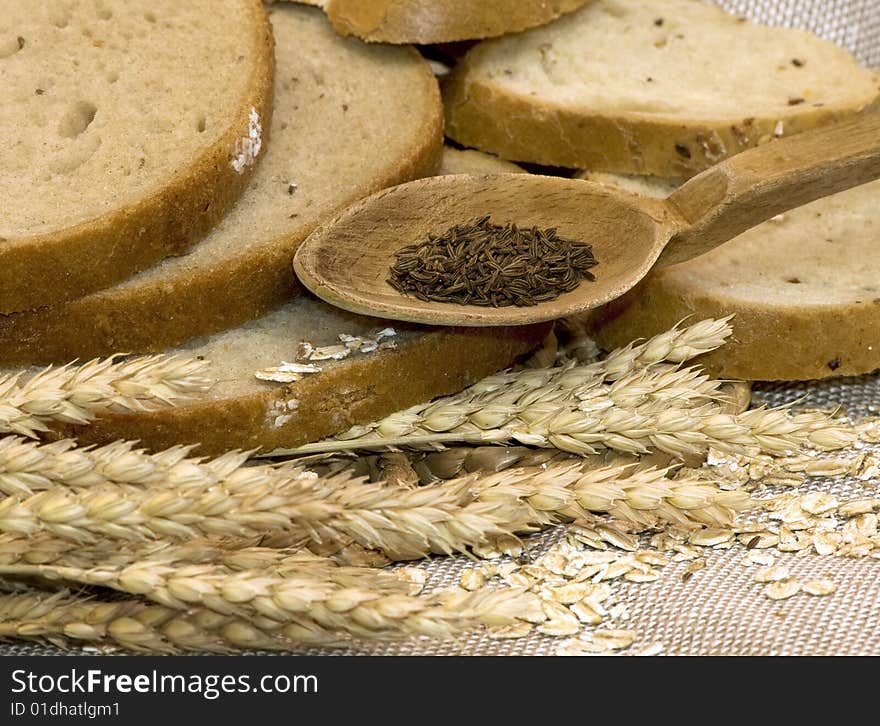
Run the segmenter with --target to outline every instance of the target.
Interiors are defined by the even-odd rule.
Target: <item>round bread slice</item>
[[[260,0],[129,0],[124,7],[106,0],[0,0],[0,73],[4,98],[0,108],[0,143],[3,149],[0,189],[0,313],[25,310],[76,298],[124,279],[170,255],[181,254],[207,233],[240,197],[262,148],[262,129],[270,120],[273,60],[271,30]]]
[[[733,315],[733,335],[727,344],[698,360],[717,376],[755,380],[803,380],[868,373],[880,367],[880,255],[876,254],[880,238],[880,182],[873,182],[790,211],[751,230],[707,254],[684,263],[654,271],[636,289],[592,315],[591,325],[598,341],[607,349],[663,331],[685,318],[696,319]],[[606,175],[591,175],[596,181],[613,182],[632,191],[666,197],[672,190],[671,183],[639,180],[635,183]]]
[[[443,150],[440,167],[437,175],[472,174],[514,173],[527,173],[525,169],[515,164],[502,160],[495,156],[474,150],[459,150],[446,145]]]
[[[322,7],[339,33],[343,35],[354,35],[372,42],[430,44],[491,37],[516,32],[552,21],[559,16],[582,6],[587,0],[296,0],[307,4]]]
[[[345,206],[379,189],[434,172],[442,150],[442,110],[437,85],[427,64],[413,48],[368,45],[357,39],[339,37],[318,9],[282,4],[274,6],[270,14],[276,40],[277,79],[271,139],[264,157],[241,201],[213,231],[186,256],[170,259],[116,286],[73,301],[0,318],[0,362],[11,365],[59,362],[125,352],[159,351],[195,337],[222,330],[259,317],[301,292],[291,267],[295,249],[314,227]]]
[[[448,136],[463,145],[493,152],[507,159],[574,168],[686,178],[737,152],[779,136],[788,135],[859,112],[879,100],[875,73],[863,67],[847,52],[805,31],[757,25],[695,0],[597,0],[549,25],[512,36],[482,42],[469,51],[444,84]]]
[[[200,444],[199,454],[217,454],[232,449],[293,447],[338,433],[358,423],[366,423],[433,397],[453,393],[506,366],[541,342],[551,325],[493,329],[421,327],[368,318],[342,311],[304,295],[265,317],[211,337],[192,342],[172,352],[207,358],[212,364],[208,373],[220,381],[204,399],[156,411],[105,415],[91,425],[58,429],[61,435],[75,436],[83,443],[108,443],[120,438],[138,440],[155,451],[178,444]],[[301,340],[322,350],[300,359],[321,370],[288,384],[259,380],[255,374],[297,360]],[[361,350],[346,354],[346,343]]]

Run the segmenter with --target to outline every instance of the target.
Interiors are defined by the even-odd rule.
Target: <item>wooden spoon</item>
[[[780,139],[732,157],[688,181],[666,200],[649,199],[587,181],[523,174],[437,176],[408,183],[369,196],[311,234],[296,253],[294,265],[298,277],[313,293],[331,304],[358,313],[419,323],[470,326],[520,325],[559,318],[602,305],[618,297],[638,283],[655,266],[665,266],[697,257],[756,225],[790,209],[880,177],[880,114],[870,113],[842,123]],[[551,301],[528,307],[485,307],[425,301],[400,294],[385,281],[397,249],[425,240],[430,233],[439,234],[456,224],[469,222],[486,215],[496,224],[513,222],[522,227],[556,227],[561,237],[591,243],[598,265],[591,270],[597,278]]]

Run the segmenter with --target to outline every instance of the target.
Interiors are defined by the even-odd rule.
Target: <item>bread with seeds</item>
[[[129,0],[124,7],[106,0],[0,0],[0,72],[4,97],[0,109],[0,142],[4,150],[0,181],[0,313],[25,310],[73,299],[120,281],[166,257],[184,253],[221,219],[242,193],[265,144],[271,113],[273,55],[270,27],[260,0]]]
[[[861,111],[878,103],[878,78],[842,49],[805,31],[760,26],[694,0],[596,0],[548,25],[516,35],[485,41],[472,48],[447,80],[444,89],[448,135],[460,144],[495,153],[506,159],[575,168],[686,178],[725,158],[778,136],[793,134]]]
[[[698,361],[718,376],[756,380],[803,380],[868,373],[880,367],[880,258],[876,252],[880,237],[880,182],[872,182],[796,209],[752,229],[702,257],[651,272],[633,291],[590,316],[595,336],[604,347],[612,348],[638,337],[656,335],[684,318],[722,317],[733,313],[733,335],[723,349],[702,356]],[[666,196],[675,188],[673,182],[591,174],[590,179],[657,196]]]
[[[303,291],[294,279],[291,262],[297,245],[319,224],[345,206],[381,188],[435,172],[442,146],[442,112],[438,88],[427,64],[412,47],[370,46],[355,38],[340,38],[317,9],[278,3],[270,13],[276,39],[277,75],[272,139],[246,193],[225,219],[186,256],[170,259],[118,285],[75,300],[0,318],[0,362],[11,366],[85,359],[115,353],[156,351],[260,317]]]

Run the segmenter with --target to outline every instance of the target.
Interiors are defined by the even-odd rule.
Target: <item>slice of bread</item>
[[[625,175],[604,172],[580,171],[574,177],[617,187],[633,193],[654,198],[663,199],[672,194],[685,180],[663,179],[658,177]]]
[[[11,365],[59,362],[114,353],[155,351],[259,317],[300,292],[290,263],[296,248],[314,227],[343,207],[379,189],[434,172],[442,150],[442,112],[437,85],[427,64],[413,48],[378,46],[339,37],[318,10],[292,5],[275,5],[271,13],[277,44],[276,107],[268,150],[242,200],[206,239],[183,257],[168,260],[119,285],[67,303],[0,318],[0,362]]]
[[[470,174],[515,173],[528,173],[523,168],[512,163],[502,160],[495,156],[474,150],[460,150],[447,146],[443,150],[440,167],[437,175]]]
[[[106,415],[90,426],[65,428],[60,433],[77,436],[82,443],[109,442],[118,438],[137,439],[153,450],[178,444],[200,443],[199,454],[216,454],[234,448],[269,450],[278,447],[295,446],[338,433],[357,423],[366,423],[436,396],[452,393],[506,366],[538,344],[548,333],[550,324],[502,329],[455,329],[412,326],[349,314],[305,295],[261,319],[205,339],[195,341],[172,352],[204,357],[213,363],[209,372],[220,380],[207,398],[163,410]],[[340,345],[340,334],[375,339],[375,332],[392,326],[396,334],[381,340],[397,347],[353,354],[341,360],[311,361],[323,370],[288,385],[257,380],[257,371],[294,361],[301,340],[316,346]]]
[[[221,219],[242,193],[263,146],[262,130],[270,121],[273,60],[271,30],[260,0],[129,0],[124,7],[106,0],[0,0],[0,75],[4,97],[0,107],[0,144],[4,150],[0,179],[0,314],[72,299],[116,283],[170,255],[183,253]]]
[[[720,349],[699,359],[716,375],[753,380],[805,380],[870,372],[880,367],[880,261],[877,251],[880,240],[880,182],[873,182],[803,206],[760,225],[707,254],[690,261],[655,271],[630,293],[593,314],[591,324],[601,345],[610,348],[663,331],[684,318],[700,319],[734,314],[732,339]],[[653,196],[666,197],[671,191],[671,182],[640,179],[635,184]],[[614,182],[637,193],[631,180],[614,179],[611,175],[590,175],[594,181]]]
[[[519,31],[549,22],[563,14],[580,7],[589,0],[296,0],[307,4],[322,7],[339,33],[345,35],[354,35],[372,42],[430,44],[491,37]]]
[[[726,157],[777,136],[788,135],[856,113],[878,102],[878,78],[842,49],[805,31],[758,26],[695,0],[597,0],[547,26],[508,37],[486,41],[472,48],[444,84],[448,136],[462,144],[495,153],[506,159],[575,168],[687,178]]]

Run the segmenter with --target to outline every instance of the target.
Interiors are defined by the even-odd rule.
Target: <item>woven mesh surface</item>
[[[747,16],[767,25],[779,25],[807,29],[850,50],[864,63],[871,66],[880,66],[880,2],[876,0],[718,0],[714,3],[731,12]]]
[[[745,549],[739,546],[711,554],[704,569],[684,580],[686,562],[665,567],[658,582],[643,584],[617,582],[613,585],[617,601],[627,604],[627,620],[608,625],[637,631],[637,646],[661,643],[666,654],[699,655],[735,655],[880,654],[880,561],[870,558],[858,559],[777,553],[778,563],[787,566],[798,581],[822,578],[832,579],[838,588],[832,597],[815,598],[801,595],[781,602],[768,599],[752,578],[753,570],[740,564]],[[717,0],[722,7],[765,23],[807,28],[853,51],[866,64],[880,67],[880,0]],[[536,634],[517,640],[493,640],[479,633],[446,642],[420,640],[328,650],[305,648],[301,654],[356,655],[553,655],[560,641]],[[812,383],[756,385],[753,402],[777,405],[799,401],[814,407],[842,406],[851,416],[875,415],[880,408],[880,379],[877,375]],[[831,492],[842,499],[880,496],[880,481],[812,479],[805,488]],[[466,558],[437,558],[424,565],[429,574],[430,589],[456,586],[463,569],[472,565]],[[88,651],[66,651],[38,645],[13,644],[0,647],[1,655],[77,655]],[[528,540],[529,554],[537,557],[565,533],[561,527]]]

